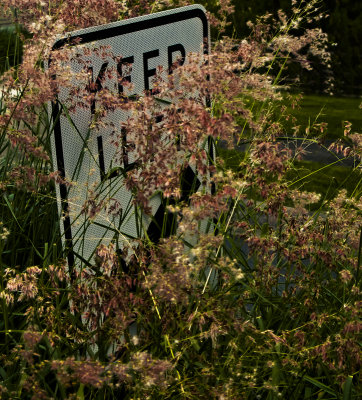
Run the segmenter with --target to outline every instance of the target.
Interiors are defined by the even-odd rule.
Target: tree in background
[[[351,0],[324,0],[315,5],[320,8],[321,13],[325,13],[327,17],[316,21],[303,21],[303,28],[313,28],[320,27],[329,37],[329,50],[332,56],[331,65],[334,81],[333,94],[344,94],[359,95],[362,91],[362,87],[360,82],[362,74],[362,63],[360,45],[362,38],[362,3]],[[274,17],[278,17],[278,10],[282,9],[287,15],[291,14],[294,3],[299,5],[300,1],[280,0],[262,0],[255,2],[249,2],[242,0],[233,0],[232,2],[235,7],[234,13],[227,18],[230,23],[226,28],[226,35],[240,38],[244,38],[251,34],[247,22],[256,20],[257,16],[263,15],[267,12],[271,13]],[[302,71],[296,64],[288,70],[288,78],[293,79],[299,74],[301,81],[300,83],[304,90],[322,92],[326,90],[325,83],[330,74],[329,70],[315,59],[311,59],[313,69],[309,71]],[[219,2],[214,0],[201,0],[200,3],[204,4],[209,11],[217,11]],[[217,37],[218,32],[214,30],[212,36]]]
[[[319,3],[320,11],[325,12],[328,17],[319,21],[310,23],[311,28],[319,27],[328,34],[330,43],[329,50],[332,54],[331,67],[333,74],[335,87],[332,93],[357,95],[361,94],[362,88],[360,81],[362,74],[362,63],[360,47],[362,40],[362,3],[351,0],[326,0]],[[268,11],[274,16],[278,16],[278,10],[282,9],[289,15],[292,11],[292,2],[288,0],[262,0],[252,3],[241,0],[232,0],[235,10],[228,18],[230,25],[226,26],[225,33],[229,36],[240,38],[248,37],[251,31],[246,22],[256,20],[257,16],[263,15]],[[303,71],[295,65],[289,69],[288,77],[300,76],[302,88],[306,90],[322,92],[326,90],[325,81],[329,71],[319,63],[317,59],[313,59],[313,70],[308,72]],[[19,44],[16,29],[7,26],[2,28],[0,24],[0,73],[6,68],[20,62],[14,56],[20,54],[15,50]],[[220,2],[215,0],[201,0],[194,2],[203,4],[209,11],[214,12],[218,10]],[[214,38],[220,35],[219,31],[211,30]],[[135,12],[139,9],[137,5]]]

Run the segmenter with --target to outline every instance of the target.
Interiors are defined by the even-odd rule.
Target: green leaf
[[[349,375],[351,376],[348,376],[343,386],[343,400],[351,400],[352,398],[352,384],[353,376]]]
[[[195,349],[197,351],[201,350],[200,349],[200,347],[198,341],[194,339],[191,339],[190,341],[192,345]]]
[[[312,391],[311,387],[307,386],[306,388],[305,386],[305,390],[304,399],[310,399],[312,396]]]
[[[77,397],[76,398],[80,400],[84,400],[84,384],[80,383],[77,393]]]
[[[314,385],[324,391],[330,394],[335,398],[339,398],[338,397],[336,393],[333,389],[328,386],[325,385],[317,380],[313,378],[308,376],[304,376],[303,379]]]
[[[1,367],[0,368],[0,375],[4,381],[7,377],[7,374],[5,370]]]
[[[169,100],[156,97],[154,99],[159,102],[165,104],[169,105],[172,104],[174,104]]]

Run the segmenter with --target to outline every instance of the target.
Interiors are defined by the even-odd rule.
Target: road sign
[[[52,115],[54,123],[54,138],[51,151],[55,154],[54,169],[59,170],[63,177],[75,183],[69,187],[61,183],[57,188],[58,203],[63,217],[62,233],[64,238],[64,244],[69,248],[68,259],[69,264],[73,265],[77,257],[84,264],[91,263],[98,244],[107,244],[116,239],[121,247],[128,241],[141,236],[143,231],[157,240],[158,225],[157,219],[163,218],[165,209],[160,196],[153,197],[150,202],[154,218],[139,213],[133,203],[132,193],[124,187],[122,175],[115,175],[109,172],[115,167],[114,160],[116,149],[111,142],[110,125],[116,125],[127,117],[125,113],[119,112],[111,113],[107,118],[108,126],[101,130],[92,129],[91,121],[96,111],[95,101],[89,107],[67,110],[65,103],[71,92],[69,87],[60,89],[57,101],[52,104]],[[120,94],[125,90],[116,78],[106,79],[108,71],[113,68],[125,80],[132,83],[132,93],[141,96],[145,90],[152,90],[152,79],[159,65],[167,71],[179,56],[185,62],[189,53],[207,53],[209,38],[208,25],[204,8],[198,4],[180,8],[71,32],[54,43],[53,50],[62,50],[69,42],[72,49],[88,49],[89,58],[88,71],[92,81],[87,87],[89,93],[95,93],[103,87],[117,88]],[[116,203],[122,206],[116,215],[100,209],[93,218],[83,212],[84,204],[93,205],[101,200],[103,205]],[[100,57],[98,49],[107,46],[115,57],[107,61]],[[123,167],[130,167],[135,160],[134,154],[130,153],[123,161]],[[68,65],[74,73],[80,72],[81,66],[73,59]],[[195,178],[195,172],[190,169],[185,173],[191,178]],[[98,194],[96,200],[92,194],[95,189]],[[82,84],[75,81],[74,88]],[[196,187],[200,185],[196,177]]]

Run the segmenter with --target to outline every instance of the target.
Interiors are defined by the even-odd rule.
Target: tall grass
[[[118,145],[127,133],[128,155],[137,154],[137,165],[127,169],[123,148],[115,146],[114,166],[119,184],[128,187],[136,201],[130,209],[142,223],[138,237],[125,236],[124,203],[117,208],[102,182],[90,175],[88,197],[69,202],[70,207],[60,219],[55,186],[61,184],[72,194],[77,180],[65,181],[61,173],[53,173],[51,146],[56,118],[72,119],[72,108],[84,103],[91,108],[95,98],[76,91],[64,101],[63,114],[49,116],[46,103],[55,99],[58,93],[52,77],[55,73],[64,86],[72,79],[59,60],[58,70],[44,71],[43,61],[55,34],[140,13],[156,12],[174,2],[124,4],[108,0],[104,3],[71,1],[30,8],[28,2],[20,2],[14,16],[32,35],[25,44],[23,62],[0,77],[3,90],[0,113],[1,197],[0,203],[1,375],[0,395],[10,399],[169,399],[358,399],[360,394],[360,273],[362,241],[360,185],[360,139],[347,125],[344,130],[350,146],[338,145],[338,151],[355,159],[356,190],[342,191],[320,203],[319,195],[302,191],[306,176],[295,176],[295,161],[278,140],[294,115],[276,114],[283,100],[274,86],[280,86],[279,73],[293,57],[309,66],[305,53],[318,51],[323,58],[324,36],[316,31],[301,33],[304,21],[313,17],[315,2],[298,4],[290,17],[281,13],[279,22],[263,16],[253,25],[250,37],[239,43],[226,39],[217,42],[206,62],[185,63],[159,83],[157,94],[126,100],[105,90],[96,95],[98,105],[89,134],[107,129],[107,113],[115,104],[133,115],[113,134]],[[62,223],[69,210],[75,230],[78,219],[90,227],[101,218],[119,222],[88,259],[76,258],[70,263],[69,250],[64,244]],[[221,139],[231,150],[235,143],[247,143],[246,151],[231,164],[209,154]],[[228,1],[222,1],[219,15],[210,19],[222,30],[227,13],[232,11]],[[152,200],[156,198],[162,219],[152,220]],[[153,123],[162,111],[163,119],[157,124]],[[10,1],[1,6],[9,13]],[[83,146],[90,151],[89,141]]]

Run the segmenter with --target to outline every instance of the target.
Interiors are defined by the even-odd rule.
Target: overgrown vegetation
[[[326,37],[313,30],[305,32],[299,23],[319,16],[315,2],[295,4],[294,14],[280,14],[280,20],[272,22],[265,16],[251,25],[252,35],[241,41],[224,38],[215,43],[209,56],[194,59],[191,55],[170,74],[161,74],[152,85],[157,89],[136,98],[113,92],[107,82],[118,82],[111,69],[97,92],[89,83],[74,89],[73,72],[64,67],[78,60],[77,82],[90,82],[89,54],[76,44],[54,52],[51,65],[43,67],[57,34],[185,4],[181,1],[132,2],[101,1],[55,1],[48,4],[35,2],[4,0],[0,7],[33,35],[25,41],[23,61],[1,76],[0,143],[0,277],[1,397],[5,399],[270,399],[358,399],[361,393],[360,296],[362,234],[361,217],[361,139],[348,122],[343,125],[344,140],[329,147],[340,157],[354,160],[342,183],[323,199],[311,191],[311,180],[323,172],[304,175],[296,156],[303,153],[306,141],[298,142],[296,155],[282,145],[281,136],[293,141],[298,137],[290,125],[294,115],[293,107],[277,114],[283,105],[279,77],[290,55],[303,66],[310,69],[309,57],[329,59],[324,46]],[[58,114],[48,115],[47,103],[57,99],[62,102],[61,119],[70,122],[79,106],[89,111],[92,122],[85,130],[84,150],[91,152],[91,139],[112,128],[115,152],[113,169],[100,178],[92,170],[86,183],[52,170],[51,143]],[[68,256],[81,250],[62,246],[63,220],[69,216],[73,222],[72,228],[92,229],[93,224],[108,220],[107,234],[90,258],[76,256],[73,264]],[[209,20],[221,35],[228,15],[234,12],[227,0],[218,2],[218,10]],[[126,187],[136,200],[127,207],[106,190],[111,172],[117,188]],[[55,188],[58,184],[68,191],[68,207],[59,222]],[[142,234],[135,238],[126,235],[126,209],[138,223]],[[163,221],[151,236],[149,228],[156,197]],[[113,127],[107,118],[116,107],[130,118]],[[222,142],[227,151],[212,163],[211,147]],[[103,62],[115,60],[109,48],[93,49]],[[88,183],[84,196],[76,196],[76,188]],[[243,153],[233,153],[235,144],[246,146]],[[83,134],[80,129],[74,129],[74,141]],[[124,75],[118,83],[129,89]],[[340,175],[342,167],[328,167]],[[80,169],[86,157],[78,156]]]

